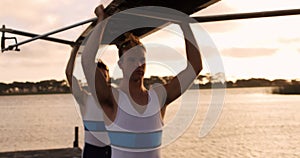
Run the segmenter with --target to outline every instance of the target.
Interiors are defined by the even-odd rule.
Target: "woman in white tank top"
[[[79,46],[76,46],[71,53],[69,60],[67,65],[66,72],[67,79],[71,89],[73,95],[80,108],[82,118],[84,127],[84,146],[82,154],[82,158],[99,158],[97,157],[110,158],[111,156],[111,150],[110,143],[107,131],[105,127],[102,108],[98,106],[94,98],[89,91],[87,87],[82,86],[82,85],[73,74],[74,65]],[[108,69],[102,61],[98,61],[97,66],[99,71],[102,71],[107,81],[109,80]],[[94,63],[87,63],[90,64],[96,64]]]
[[[194,37],[191,31],[189,24],[181,23],[180,26],[185,37],[186,50],[186,54],[188,62],[187,67],[166,84],[156,86],[148,90],[144,87],[143,81],[146,68],[145,59],[146,50],[137,37],[129,33],[124,34],[125,40],[117,44],[119,51],[119,59],[118,64],[123,73],[123,78],[118,88],[114,88],[107,82],[106,82],[102,73],[90,67],[85,73],[89,87],[91,90],[93,97],[97,99],[107,118],[106,124],[112,147],[112,158],[159,158],[162,136],[163,117],[167,106],[181,95],[191,84],[202,69],[202,63],[199,50]],[[94,29],[87,42],[82,54],[82,66],[88,68],[87,62],[94,62],[99,46],[99,41],[101,41],[106,23],[108,18],[104,13],[102,4],[95,9],[95,12],[98,17],[98,24]],[[187,40],[187,36],[189,36],[190,41]]]

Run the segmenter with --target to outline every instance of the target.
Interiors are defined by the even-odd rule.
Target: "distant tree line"
[[[274,90],[274,93],[283,93],[287,89],[296,89],[300,94],[300,81],[293,80],[289,81],[281,79],[272,80],[272,81],[265,79],[261,78],[241,79],[234,82],[232,81],[226,81],[223,73],[218,73],[214,75],[207,74],[205,75],[199,75],[194,82],[191,87],[193,89],[218,88],[223,88],[252,87],[279,87]],[[0,95],[4,95],[37,94],[43,94],[66,93],[70,93],[69,85],[66,80],[57,81],[55,80],[44,80],[46,81],[34,82],[15,82],[8,84],[0,83]],[[174,77],[172,76],[161,77],[157,76],[152,76],[149,78],[145,78],[144,81],[145,87],[148,88],[152,85],[156,83],[164,84],[169,82]],[[117,85],[120,83],[121,79],[115,79],[111,78],[111,82]],[[289,88],[293,86],[295,88]]]
[[[45,94],[64,93],[70,93],[70,89],[65,80],[58,81],[54,80],[44,80],[46,81],[34,82],[14,82],[9,84],[1,83],[0,84],[0,95],[11,95],[22,94]]]

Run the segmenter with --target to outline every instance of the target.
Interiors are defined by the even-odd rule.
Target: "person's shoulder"
[[[113,95],[115,99],[118,98],[119,94],[121,90],[118,86],[114,85],[115,86],[111,86],[111,90]]]
[[[117,84],[113,83],[110,83],[110,85],[111,87],[117,89],[115,88],[119,88]]]
[[[165,97],[167,93],[166,89],[164,85],[165,84],[156,84],[154,85],[149,88],[149,92],[153,92],[160,98],[165,98]]]
[[[164,87],[165,85],[160,83],[156,83],[156,84],[151,85],[149,89],[149,90],[160,91],[166,89]]]

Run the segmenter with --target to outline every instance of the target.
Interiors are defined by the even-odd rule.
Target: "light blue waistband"
[[[84,123],[84,127],[86,131],[93,131],[97,132],[97,131],[99,132],[104,131],[102,132],[107,131],[105,127],[104,121],[92,121],[84,120],[83,123]]]
[[[147,133],[136,133],[117,131],[108,131],[108,134],[112,145],[119,147],[129,148],[136,149],[146,149],[159,147],[161,144],[162,135],[162,131],[151,132]]]

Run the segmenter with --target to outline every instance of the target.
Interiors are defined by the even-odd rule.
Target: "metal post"
[[[5,47],[5,33],[3,30],[1,40],[1,50],[3,50]],[[2,29],[5,29],[5,25],[4,26],[3,24]],[[2,52],[3,52],[4,51],[2,51]]]
[[[78,143],[79,145],[78,141],[79,135],[79,131],[78,133],[79,129],[78,131],[79,127],[77,125],[75,128],[75,136],[73,144],[73,148],[78,148],[79,147]]]
[[[51,32],[40,35],[39,35],[28,40],[23,41],[19,43],[12,45],[11,45],[8,47],[4,49],[1,50],[3,51],[10,50],[10,49],[15,47],[18,46],[31,42],[35,40],[43,38],[59,32],[60,32],[76,27],[87,23],[94,22],[98,19],[96,18],[91,18],[93,19],[89,19],[75,24],[59,29],[52,31]]]
[[[214,22],[219,21],[232,20],[245,19],[256,18],[269,17],[280,16],[295,15],[300,14],[300,9],[291,9],[287,10],[283,10],[265,11],[260,12],[244,13],[240,13],[228,14],[218,15],[204,16],[190,17],[195,19],[194,21],[190,21],[190,20],[187,22],[193,23]],[[186,17],[177,16],[175,15],[171,15],[167,13],[162,13],[154,12],[150,10],[142,9],[138,9],[134,10],[127,10],[122,12],[122,14],[127,14],[136,16],[147,17],[153,19],[162,20],[168,22],[179,23],[187,19],[186,18]]]
[[[246,19],[255,18],[269,17],[280,16],[295,15],[300,14],[300,9],[291,9],[289,10],[284,10],[266,11],[259,12],[245,13],[227,14],[219,15],[205,16],[193,17],[196,21],[200,23],[207,22],[212,22],[230,20]]]

